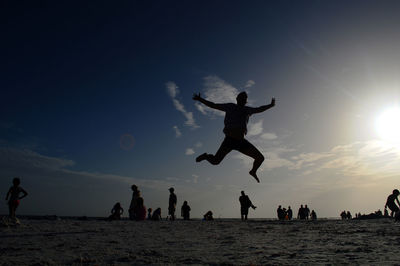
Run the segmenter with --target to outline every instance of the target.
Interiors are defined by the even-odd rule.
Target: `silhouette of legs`
[[[245,147],[237,150],[240,151],[240,152],[254,159],[253,166],[249,173],[249,174],[255,178],[258,183],[260,182],[256,173],[259,167],[260,167],[264,160],[264,157],[258,149],[253,145],[249,142],[247,140],[247,143]]]
[[[224,158],[227,154],[233,150],[236,150],[254,159],[253,166],[249,173],[249,174],[255,178],[258,183],[260,182],[258,178],[256,173],[258,169],[264,161],[264,157],[258,149],[248,141],[245,139],[236,139],[229,137],[225,137],[225,138],[220,147],[215,155],[204,153],[196,158],[196,162],[200,162],[206,159],[210,163],[214,165],[218,165]]]
[[[218,165],[231,150],[233,149],[230,144],[228,140],[227,142],[227,138],[225,138],[215,155],[211,154],[204,153],[196,158],[196,162],[200,162],[204,160],[206,160],[210,163],[214,165]]]

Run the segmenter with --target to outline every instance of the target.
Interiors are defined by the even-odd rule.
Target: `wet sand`
[[[54,220],[41,220],[21,219],[21,227],[0,227],[0,260],[2,265],[77,265],[86,264],[90,265],[191,264],[279,264],[283,265],[304,264],[400,264],[400,224],[390,219],[385,219],[343,221],[339,220],[293,221],[250,220],[244,223],[239,220],[218,220],[207,222],[199,220],[187,221],[134,222],[126,220],[108,222],[97,220],[58,219]]]

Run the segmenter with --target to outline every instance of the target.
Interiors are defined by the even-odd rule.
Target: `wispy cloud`
[[[379,140],[368,140],[370,141],[356,142],[350,144],[337,146],[326,152],[316,153],[303,153],[292,158],[295,163],[295,169],[307,169],[307,174],[318,172],[325,170],[333,170],[345,176],[367,176],[377,178],[381,178],[396,175],[400,172],[400,150],[391,146],[384,142]]]
[[[248,80],[245,85],[244,87],[247,88],[249,88],[255,85],[255,82],[252,80]]]
[[[174,127],[173,125],[173,130],[174,128],[176,138],[178,138],[182,136],[182,134],[179,128],[177,128],[179,127],[175,125]]]
[[[197,142],[195,145],[196,148],[199,148],[203,146],[204,145],[200,142]]]
[[[193,183],[196,183],[194,184],[198,183],[198,180],[199,176],[194,174],[192,174],[193,179]]]
[[[204,88],[202,94],[204,98],[210,101],[217,103],[236,102],[236,97],[239,92],[236,88],[222,79],[217,76],[213,75],[212,76],[208,76],[204,78]],[[221,116],[225,114],[223,112],[209,108],[197,102],[196,101],[195,105],[198,110],[202,113],[206,115],[214,115],[216,114]]]
[[[261,138],[265,140],[274,140],[278,138],[276,134],[274,133],[263,133],[262,135],[261,133]]]
[[[129,185],[134,183],[141,186],[155,189],[158,188],[163,188],[170,185],[158,180],[148,180],[125,176],[111,174],[95,173],[84,171],[79,171],[68,169],[76,164],[74,161],[68,159],[46,156],[33,151],[25,149],[23,150],[12,148],[0,147],[0,167],[2,170],[2,174],[12,176],[32,177],[51,180],[60,180],[62,179],[69,182],[72,180],[79,180],[83,178],[108,180],[125,183]]]
[[[191,148],[187,148],[185,154],[188,155],[193,155],[195,153],[193,149]]]
[[[247,135],[250,137],[251,136],[255,136],[260,135],[263,131],[263,122],[261,119],[260,121],[253,123],[249,123],[248,127],[248,131]]]
[[[179,92],[178,86],[173,82],[170,81],[165,84],[169,95],[171,98],[176,109],[177,110],[183,114],[186,119],[185,124],[193,129],[199,128],[199,127],[196,123],[192,112],[188,112],[185,108],[183,104],[177,99]]]

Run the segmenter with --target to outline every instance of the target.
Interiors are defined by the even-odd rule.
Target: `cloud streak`
[[[187,126],[188,126],[193,129],[199,128],[199,126],[197,125],[192,112],[188,112],[185,108],[183,104],[177,99],[179,92],[178,86],[173,82],[170,81],[165,84],[167,89],[167,91],[173,102],[175,109],[182,113],[186,119],[185,124]]]
[[[236,97],[239,92],[237,89],[222,79],[214,75],[204,77],[204,86],[202,94],[204,98],[215,103],[219,103],[236,102]],[[209,108],[197,102],[196,101],[195,105],[198,110],[203,114],[212,116],[216,115],[223,116],[224,112]]]
[[[179,128],[175,125],[174,127],[173,125],[173,129],[175,132],[175,137],[178,138],[182,136],[182,134]]]

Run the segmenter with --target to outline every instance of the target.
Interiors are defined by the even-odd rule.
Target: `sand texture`
[[[84,221],[71,219],[43,220],[21,219],[21,225],[16,227],[0,227],[0,265],[111,265],[176,264],[274,264],[292,265],[300,264],[400,264],[400,224],[390,219],[360,220],[342,221],[338,220],[300,221],[281,222],[275,221],[251,220],[245,223],[238,220],[218,220],[207,222],[198,220],[188,221],[133,222],[126,220],[109,222],[89,219]]]

